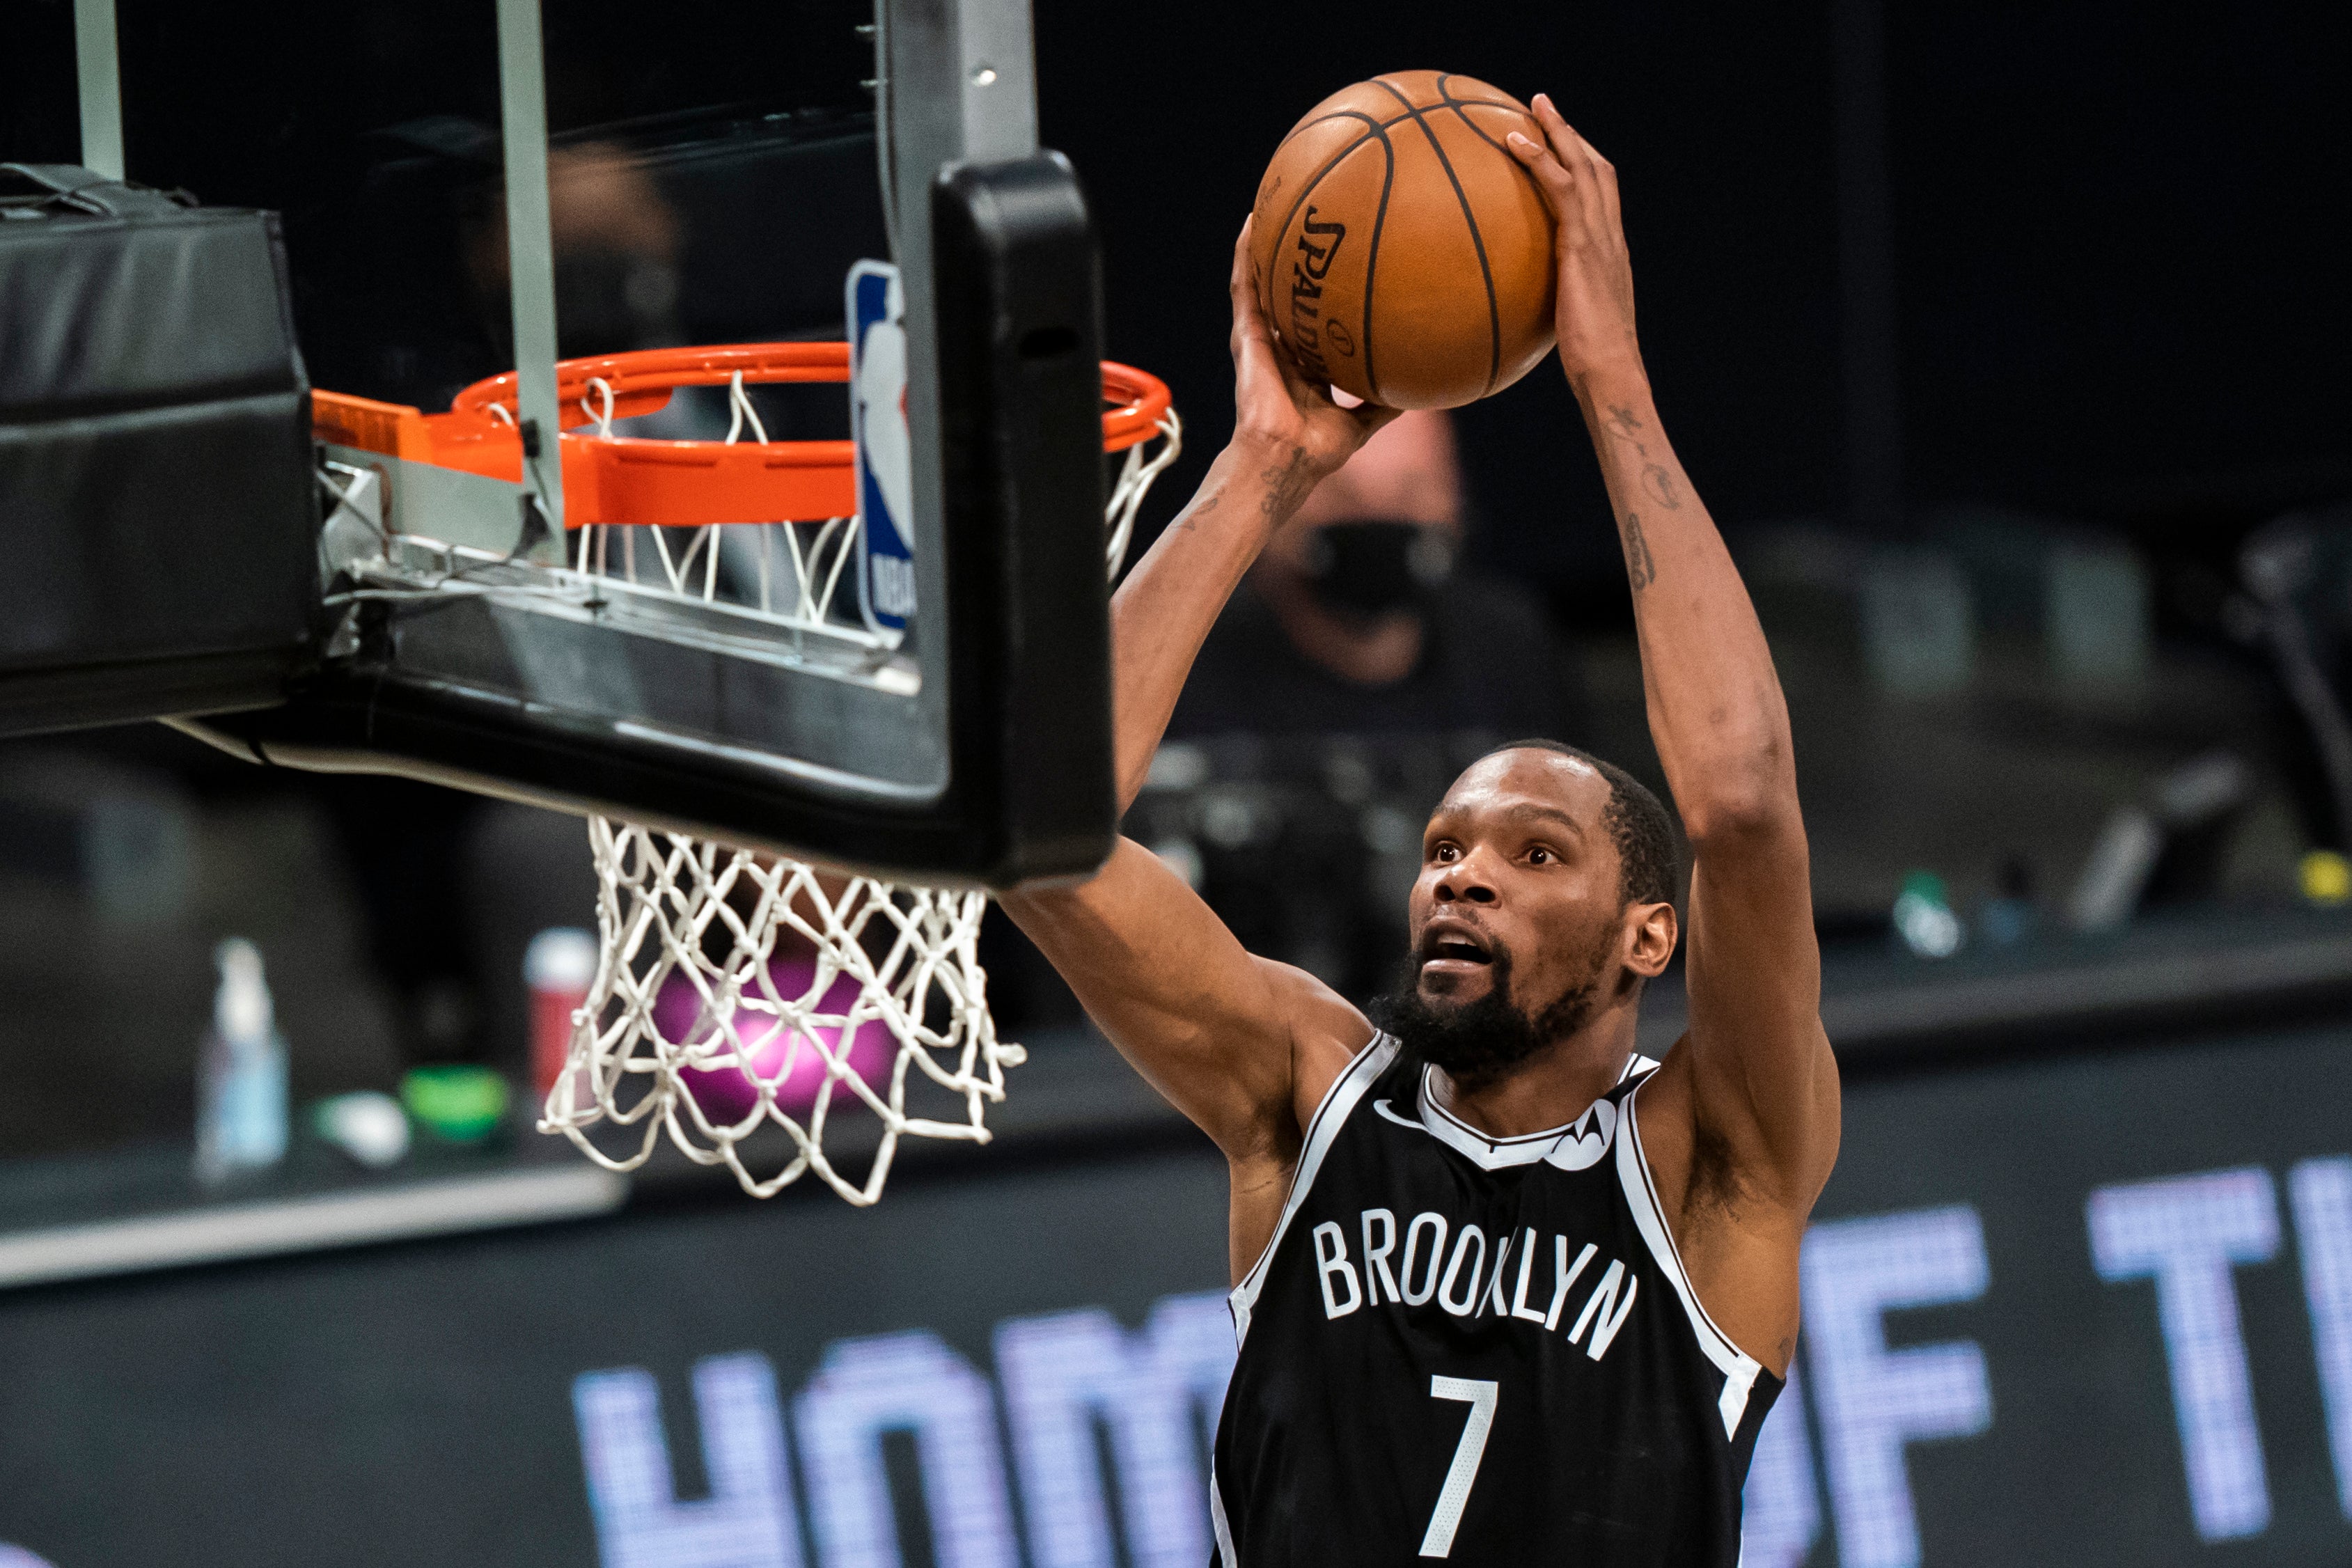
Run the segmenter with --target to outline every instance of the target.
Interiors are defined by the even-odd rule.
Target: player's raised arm
[[[1685,1171],[1690,1198],[1722,1199],[1721,1209],[1777,1231],[1791,1215],[1800,1226],[1834,1161],[1839,1120],[1836,1069],[1819,1020],[1819,957],[1811,912],[1807,844],[1797,796],[1787,708],[1756,613],[1714,524],[1679,463],[1659,421],[1636,339],[1632,283],[1614,170],[1539,96],[1533,106],[1550,145],[1514,136],[1510,145],[1542,186],[1559,221],[1559,352],[1606,478],[1632,584],[1651,731],[1694,852],[1687,968],[1691,1011],[1688,1040],[1643,1106],[1665,1112],[1686,1094],[1693,1137]],[[1662,1128],[1652,1152],[1668,1163],[1672,1131]]]
[[[1344,1061],[1371,1032],[1356,1010],[1304,973],[1252,957],[1194,892],[1146,849],[1123,839],[1102,872],[1081,887],[1008,896],[1003,906],[1064,975],[1097,1023],[1150,1081],[1213,1137],[1236,1163],[1271,1154],[1279,1165],[1297,1135],[1294,1104],[1303,1091],[1318,1098],[1329,1076],[1310,1070],[1302,1083],[1294,1058]],[[1307,386],[1277,353],[1255,307],[1244,228],[1231,278],[1237,417],[1234,442],[1215,459],[1200,490],[1129,574],[1112,604],[1118,782],[1122,810],[1140,789],[1192,663],[1223,607],[1273,531],[1386,420],[1389,410],[1338,407],[1321,388]]]
[[[1233,443],[1216,458],[1198,492],[1129,574],[1112,603],[1118,781],[1122,811],[1139,792],[1192,664],[1228,599],[1275,531],[1294,513],[1319,481],[1340,468],[1395,412],[1368,405],[1343,410],[1321,386],[1308,385],[1277,348],[1260,314],[1250,259],[1250,226],[1246,223],[1234,252],[1229,285],[1233,318],[1229,344],[1235,369],[1236,421]]]

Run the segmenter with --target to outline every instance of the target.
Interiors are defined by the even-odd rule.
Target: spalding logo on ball
[[[1259,305],[1305,374],[1368,401],[1400,408],[1453,407],[1488,395],[1516,382],[1554,348],[1554,224],[1534,179],[1506,147],[1514,130],[1543,144],[1543,132],[1524,104],[1482,81],[1454,74],[1412,70],[1384,75],[1335,92],[1304,117],[1277,149],[1257,192],[1251,240]]]

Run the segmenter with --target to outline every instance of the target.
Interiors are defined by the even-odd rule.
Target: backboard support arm
[[[543,39],[540,0],[497,0],[509,289],[524,456],[524,513],[515,552],[547,562],[562,561],[564,520],[555,363],[559,356],[553,266]]]
[[[74,14],[81,165],[113,181],[123,180],[125,173],[117,28],[114,0],[75,0]]]

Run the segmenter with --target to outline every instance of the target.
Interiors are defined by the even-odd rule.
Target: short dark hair
[[[1620,766],[1565,742],[1540,737],[1517,740],[1492,749],[1486,757],[1521,748],[1542,750],[1573,758],[1595,769],[1609,784],[1612,791],[1601,818],[1621,856],[1621,900],[1624,904],[1672,902],[1677,869],[1675,833],[1666,808],[1648,787]]]

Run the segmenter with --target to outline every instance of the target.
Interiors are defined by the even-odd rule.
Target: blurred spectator
[[[1408,412],[1377,436],[1276,534],[1203,646],[1169,730],[1177,739],[1245,731],[1268,735],[1488,731],[1507,738],[1538,734],[1570,740],[1581,726],[1565,658],[1534,595],[1516,584],[1460,569],[1465,508],[1454,431],[1445,412]]]
[[[1297,964],[1356,998],[1387,987],[1402,951],[1405,900],[1419,868],[1422,826],[1459,768],[1497,742],[1536,734],[1576,742],[1585,729],[1565,653],[1534,595],[1517,584],[1461,570],[1466,508],[1451,419],[1434,411],[1406,414],[1381,432],[1275,535],[1211,633],[1182,694],[1152,776],[1124,826],[1189,879],[1252,951]]]

